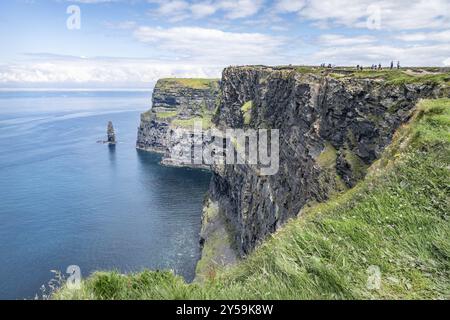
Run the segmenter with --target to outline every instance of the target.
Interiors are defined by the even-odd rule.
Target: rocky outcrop
[[[200,164],[195,164],[191,161],[192,157],[191,150],[194,143],[201,143],[201,137],[196,141],[192,142],[192,129],[195,121],[201,121],[206,128],[210,125],[212,116],[217,106],[217,99],[219,91],[219,81],[216,79],[189,79],[174,78],[170,79],[159,79],[153,91],[152,104],[152,108],[147,112],[142,114],[137,139],[137,148],[148,151],[158,152],[164,154],[161,164],[176,166],[186,166],[208,168],[210,167]]]
[[[210,200],[216,204],[233,231],[234,242],[240,256],[245,255],[269,234],[273,232],[288,219],[297,216],[305,205],[311,202],[326,200],[332,194],[353,186],[365,175],[366,168],[375,161],[390,142],[395,130],[410,117],[412,110],[418,99],[437,96],[441,93],[439,83],[410,81],[406,82],[389,81],[379,77],[371,78],[312,70],[307,72],[300,68],[231,67],[224,70],[221,82],[221,104],[212,122],[219,128],[265,128],[278,129],[280,133],[280,161],[278,174],[270,176],[259,176],[251,165],[239,165],[213,166],[213,175],[209,193]]]
[[[109,120],[107,127],[107,142],[110,144],[115,144],[116,142],[115,134],[112,122],[110,121]]]

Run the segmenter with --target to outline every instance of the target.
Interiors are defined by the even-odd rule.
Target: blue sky
[[[330,63],[338,65],[348,65],[380,63],[386,65],[392,60],[400,60],[402,65],[419,66],[450,66],[450,0],[398,0],[394,1],[350,0],[199,0],[80,0],[76,1],[54,0],[0,1],[0,32],[2,43],[0,54],[0,87],[20,87],[149,88],[159,77],[219,77],[222,69],[229,65],[256,64],[311,64]],[[67,7],[76,5],[80,10],[80,29],[67,28],[67,19],[78,19],[77,15],[67,14]]]

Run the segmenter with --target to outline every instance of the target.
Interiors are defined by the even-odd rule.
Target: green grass
[[[196,272],[197,278],[203,281],[203,279],[208,279],[212,277],[223,268],[220,262],[221,258],[220,257],[221,252],[224,250],[223,247],[231,247],[231,240],[225,229],[220,229],[215,232],[211,235],[203,248],[202,252],[202,256],[198,263],[196,267]]]
[[[159,80],[157,85],[162,88],[166,88],[175,86],[179,86],[188,87],[194,89],[206,89],[218,86],[219,79],[213,79],[191,78],[165,78]]]
[[[253,102],[251,101],[247,101],[241,108],[242,113],[243,111],[244,119],[244,124],[248,125],[250,123],[251,119],[251,111],[252,113]]]
[[[212,276],[206,282],[186,284],[181,278],[168,271],[162,272],[147,271],[123,276],[115,272],[99,272],[84,280],[79,290],[61,289],[53,298],[62,299],[375,299],[450,299],[450,216],[450,99],[421,101],[410,123],[398,130],[391,145],[385,151],[381,159],[371,166],[365,179],[354,188],[326,202],[305,208],[300,217],[292,220],[274,234],[243,261]],[[374,265],[381,271],[381,286],[374,290],[367,287],[369,271]],[[325,150],[328,154],[325,163],[332,158],[331,153]]]
[[[344,157],[347,162],[350,166],[352,170],[352,172],[355,178],[359,180],[365,176],[367,170],[367,166],[364,163],[361,158],[360,158],[355,154],[349,150],[344,150]]]
[[[176,119],[171,122],[171,125],[175,127],[190,129],[194,129],[194,125],[197,121],[202,123],[202,128],[205,130],[211,127],[212,125],[212,117],[209,115],[205,115],[201,117],[195,117],[187,119]]]
[[[372,79],[378,79],[387,83],[385,84],[396,85],[422,83],[430,83],[439,85],[450,86],[450,72],[443,72],[438,68],[414,68],[396,69],[392,70],[388,69],[378,70],[365,69],[360,71],[350,67],[336,67],[332,69],[302,66],[304,67],[297,67],[296,71],[302,74],[315,73],[315,74],[331,70],[329,76],[336,79],[347,79],[351,78]]]
[[[172,118],[178,115],[178,111],[162,111],[160,112],[156,112],[155,114],[157,119],[167,119]]]
[[[348,76],[359,78],[381,79],[386,81],[387,84],[398,85],[404,84],[421,83],[426,83],[441,84],[450,85],[450,72],[444,73],[422,74],[409,74],[404,70],[382,70],[378,71],[370,70],[356,71]]]
[[[189,118],[176,118],[180,112],[176,111],[164,111],[156,112],[155,115],[156,119],[161,120],[170,120],[171,125],[174,127],[190,129],[193,129],[196,122],[202,122],[202,129],[209,129],[212,125],[212,117],[213,115],[211,111],[207,110],[206,104],[198,105],[202,113],[198,116],[193,116]]]
[[[337,153],[335,148],[328,141],[327,143],[326,141],[324,150],[321,153],[317,158],[316,160],[319,165],[323,168],[327,168],[334,167],[336,163]]]
[[[321,73],[326,70],[328,69],[326,68],[314,66],[297,66],[296,68],[295,66],[295,71],[301,74],[317,74]]]

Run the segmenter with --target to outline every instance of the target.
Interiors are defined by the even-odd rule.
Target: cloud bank
[[[103,29],[88,30],[87,34],[109,34],[101,41],[110,41],[102,51],[104,43],[100,41],[93,44],[103,57],[81,58],[61,44],[61,51],[42,55],[43,48],[34,46],[25,54],[0,64],[0,86],[44,86],[147,87],[161,77],[175,76],[182,77],[219,77],[222,69],[230,65],[257,64],[313,64],[330,63],[338,65],[368,65],[380,63],[386,65],[392,60],[400,60],[403,66],[450,66],[450,2],[446,0],[328,0],[212,0],[73,0],[66,3],[79,3],[83,8],[83,17],[88,17],[96,10],[88,10],[108,5],[108,9],[127,5],[128,13],[119,8],[118,15],[124,19],[100,22]],[[140,50],[137,55],[151,58],[108,58],[110,52],[107,47],[116,47],[116,43],[133,44]],[[376,19],[376,29],[368,28],[370,19]],[[27,32],[35,34],[34,25]],[[11,47],[7,44],[3,52]],[[57,55],[62,52],[68,55]]]

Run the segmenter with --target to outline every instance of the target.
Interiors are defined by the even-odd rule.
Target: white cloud
[[[43,55],[42,59],[7,65],[0,65],[0,86],[38,86],[51,87],[56,86],[77,87],[81,86],[98,87],[149,87],[158,79],[162,77],[219,77],[223,67],[204,64],[189,64],[172,61],[168,62],[152,60],[104,58],[81,59],[76,57],[62,57],[55,59],[50,55]]]
[[[231,19],[243,18],[251,16],[257,13],[261,8],[262,4],[262,0],[224,0],[217,3],[218,7],[226,12],[225,17]]]
[[[149,0],[149,2],[157,4],[157,8],[151,12],[152,15],[158,17],[168,17],[168,22],[177,22],[189,18],[189,13],[188,11],[190,6],[189,2],[182,0]]]
[[[413,42],[431,41],[442,42],[450,42],[450,30],[445,30],[443,31],[431,32],[409,33],[404,33],[396,36],[396,38],[402,40],[402,41]]]
[[[198,4],[193,4],[190,8],[191,11],[194,17],[194,18],[198,19],[212,15],[216,12],[218,8],[213,5],[209,3],[196,3]]]
[[[160,15],[168,17],[170,21],[178,21],[190,18],[199,19],[208,17],[218,12],[222,12],[225,18],[230,19],[236,19],[249,17],[254,15],[259,12],[262,7],[263,0],[207,0],[199,2],[194,0],[190,2],[182,0],[149,0],[149,2],[157,5],[156,9],[149,12],[154,15]]]
[[[319,44],[326,46],[349,46],[353,45],[362,44],[372,43],[376,41],[376,39],[372,36],[365,36],[367,35],[359,36],[354,36],[352,37],[334,34],[324,34],[319,37]]]
[[[110,2],[117,2],[121,0],[67,0],[67,2],[71,2],[89,4],[107,3]]]
[[[403,66],[435,66],[450,65],[450,38],[448,0],[379,0],[375,2],[367,0],[280,0],[263,8],[269,1],[231,0],[147,0],[153,4],[153,13],[170,22],[188,19],[198,19],[194,24],[201,24],[210,18],[204,25],[211,26],[220,23],[220,27],[195,27],[191,26],[171,27],[141,26],[130,20],[136,17],[125,16],[124,21],[105,24],[111,29],[120,29],[120,34],[129,33],[138,41],[147,45],[137,44],[138,55],[147,55],[158,59],[81,58],[52,55],[28,55],[24,61],[0,65],[0,86],[19,84],[48,84],[59,83],[71,86],[91,84],[95,86],[144,86],[161,77],[174,76],[205,77],[218,77],[223,67],[230,65],[255,64],[311,64],[330,63],[340,65],[348,65],[381,63],[386,66],[391,60],[400,60]],[[364,33],[368,13],[367,8],[375,3],[381,7],[381,30]],[[295,24],[304,21],[327,27],[343,26],[347,27],[334,31],[315,30],[309,25],[306,30],[299,30]],[[256,30],[280,30],[286,37],[280,37],[256,31],[246,32],[234,32],[222,30],[242,30],[238,28]],[[93,3],[111,2],[115,0],[79,0],[76,2]],[[99,55],[106,55],[101,46],[95,51]]]
[[[169,52],[177,55],[187,61],[208,61],[216,63],[225,64],[266,63],[270,62],[274,56],[279,56],[280,48],[283,43],[282,39],[259,33],[245,33],[227,32],[216,29],[203,28],[197,27],[177,27],[171,28],[149,27],[140,27],[134,31],[134,35],[139,41],[151,44],[165,52]]]
[[[275,7],[276,11],[283,13],[288,13],[297,12],[304,8],[306,4],[306,0],[280,0],[276,2]]]
[[[450,8],[448,0],[398,0],[394,1],[386,0],[379,0],[374,2],[373,0],[308,0],[303,7],[299,1],[292,5],[285,0],[278,0],[275,7],[282,8],[288,12],[297,12],[300,18],[315,21],[322,26],[339,25],[350,27],[367,28],[366,20],[372,14],[375,9],[380,8],[381,29],[396,30],[431,28],[443,28],[448,27],[450,20]]]
[[[250,47],[243,48],[244,45],[255,46],[267,40],[263,34],[257,42],[250,44],[246,42],[248,34],[240,35],[240,40],[232,44],[230,38],[238,37],[234,34],[217,32],[213,31],[196,31],[201,34],[199,39],[207,35],[208,41],[214,48],[203,52],[192,50],[191,45],[197,45],[199,40],[188,36],[189,40],[176,46],[174,38],[165,44],[174,50],[187,50],[200,56],[175,60],[130,59],[120,58],[86,58],[65,56],[49,54],[33,54],[28,56],[29,60],[19,63],[0,65],[0,87],[78,87],[101,88],[111,87],[120,88],[150,88],[157,79],[164,77],[219,77],[223,68],[230,64],[244,64],[236,61],[248,60],[248,63],[257,64],[262,56],[268,56],[267,52],[272,51],[272,56],[279,52],[278,48],[267,47],[253,56],[241,57]],[[294,61],[281,57],[281,61],[273,61],[273,64],[288,63],[318,64],[323,62],[341,65],[351,65],[362,64],[368,66],[374,63],[381,63],[386,67],[391,60],[399,60],[403,66],[450,66],[450,44],[397,47],[390,45],[379,45],[375,43],[364,43],[351,46],[324,47],[309,56],[296,56]],[[154,36],[156,40],[164,36],[174,37],[174,30],[162,29],[161,33]],[[230,53],[225,51],[225,46],[233,47]],[[149,36],[142,35],[144,40],[153,41]],[[218,48],[214,47],[219,41],[225,41]],[[210,53],[218,56],[211,59],[207,58]],[[271,64],[269,60],[261,63]],[[220,50],[224,50],[224,54],[219,54]],[[196,33],[192,29],[190,33]]]
[[[350,27],[367,28],[366,19],[379,7],[381,16],[381,28],[389,30],[410,30],[428,28],[446,28],[450,23],[450,2],[446,0],[379,0],[375,1],[371,0],[276,0],[271,9],[267,4],[266,9],[281,13],[297,13],[301,19],[314,21],[316,25],[329,27],[335,25]],[[270,2],[262,0],[203,0],[199,1],[187,0],[146,0],[157,7],[151,11],[152,14],[167,17],[171,21],[178,21],[190,18],[201,19],[221,12],[225,18],[232,19],[247,18],[255,15],[263,9],[263,5]],[[122,0],[74,0],[70,2],[89,3],[98,3],[117,2]]]
[[[172,1],[163,1],[163,2],[159,4],[159,8],[157,9],[157,13],[160,14],[164,15],[171,14],[176,14],[181,12],[188,8],[189,8],[189,3],[185,1],[179,0],[174,0]]]
[[[445,61],[449,58],[450,44],[430,45],[414,45],[402,47],[373,43],[375,44],[364,44],[353,46],[347,46],[329,47],[323,48],[315,53],[312,57],[314,61],[319,61],[328,62],[339,65],[354,65],[359,64],[368,65],[380,63],[386,67],[391,60],[399,60],[403,66],[440,66],[445,65]]]

